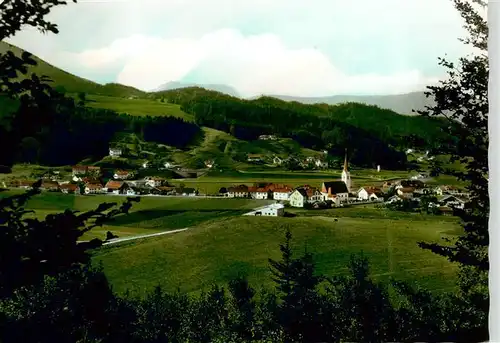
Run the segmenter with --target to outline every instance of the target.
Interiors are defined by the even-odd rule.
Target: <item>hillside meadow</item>
[[[363,253],[370,259],[374,279],[389,281],[391,277],[424,286],[436,292],[449,290],[454,287],[456,267],[443,258],[417,247],[417,241],[436,241],[443,237],[449,237],[460,231],[457,222],[439,217],[420,219],[377,216],[372,213],[372,218],[358,217],[353,212],[348,216],[339,211],[337,219],[319,212],[310,217],[300,216],[289,218],[234,217],[201,224],[186,231],[169,235],[142,239],[104,247],[95,253],[94,259],[97,264],[102,262],[105,271],[116,290],[140,295],[158,285],[172,291],[198,292],[209,287],[211,283],[226,284],[229,280],[238,276],[247,276],[253,285],[271,286],[271,280],[268,265],[268,258],[278,259],[280,255],[279,248],[285,228],[289,228],[294,236],[294,249],[298,254],[306,249],[314,254],[318,272],[328,276],[346,274],[350,254]],[[367,211],[375,212],[380,210],[372,209]]]

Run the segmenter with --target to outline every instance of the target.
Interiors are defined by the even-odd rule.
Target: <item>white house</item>
[[[249,192],[252,198],[260,200],[265,200],[269,199],[270,195],[269,191],[266,187],[262,187],[260,188],[251,188],[250,187]]]
[[[232,198],[247,198],[249,195],[249,191],[248,186],[244,185],[238,185],[240,186],[233,187],[229,187],[227,190],[227,197]]]
[[[113,177],[114,179],[119,180],[125,180],[130,179],[133,177],[133,173],[132,173],[128,171],[121,170],[117,170],[114,174]]]
[[[303,189],[295,189],[289,197],[289,202],[292,207],[304,207],[305,204],[307,200],[307,194],[305,190]]]
[[[148,161],[146,161],[142,163],[142,168],[145,169],[149,168],[149,164],[150,165]]]
[[[290,194],[291,196],[292,190],[289,188],[278,188],[273,190],[273,199],[276,200],[289,200]]]
[[[166,169],[174,168],[175,166],[173,162],[166,162],[165,161],[164,166]]]
[[[366,188],[363,187],[358,190],[357,195],[359,200],[363,200],[366,201],[368,200],[375,201],[380,199],[382,194],[381,189],[368,187]]]
[[[148,177],[146,178],[145,179],[145,184],[150,187],[158,187],[162,185],[165,181],[166,180],[160,177]]]
[[[284,206],[283,204],[275,203],[277,204],[272,204],[270,205],[257,208],[250,212],[243,215],[250,216],[272,216],[276,217],[280,216],[284,216]]]
[[[122,155],[122,150],[119,148],[109,148],[109,156],[114,157],[118,157]]]
[[[407,149],[406,152],[406,154],[409,154],[414,152],[414,150],[412,149]]]
[[[99,194],[104,193],[103,188],[101,184],[95,184],[89,183],[85,185],[84,192],[86,194]]]
[[[316,189],[311,188],[307,188],[301,187],[303,188],[298,188],[293,191],[290,195],[288,201],[289,199],[289,204],[293,207],[303,207],[307,203],[313,203],[319,201],[323,201],[323,195]]]
[[[123,194],[128,187],[129,186],[125,183],[121,181],[117,181],[111,180],[109,181],[108,181],[103,190],[103,191],[107,191],[108,193],[117,194]]]

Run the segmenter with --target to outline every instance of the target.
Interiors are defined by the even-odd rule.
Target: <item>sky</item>
[[[438,65],[438,57],[446,56],[452,60],[470,53],[470,49],[457,39],[465,36],[463,22],[450,0],[203,0],[79,0],[77,4],[72,3],[54,9],[48,18],[59,25],[59,34],[42,34],[28,27],[8,41],[29,51],[52,64],[74,74],[100,83],[117,82],[148,91],[170,81],[205,84],[223,84],[233,87],[244,97],[268,94],[298,96],[365,95],[398,94],[422,90],[428,85],[444,78],[445,70]]]

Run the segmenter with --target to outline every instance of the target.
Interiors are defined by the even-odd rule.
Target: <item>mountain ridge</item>
[[[198,87],[229,95],[244,100],[248,100],[257,99],[263,97],[270,97],[289,102],[296,102],[304,104],[324,104],[333,105],[353,102],[377,106],[381,108],[388,109],[400,114],[409,115],[413,115],[412,110],[423,110],[427,106],[431,106],[435,103],[432,99],[426,98],[423,91],[394,95],[337,95],[322,97],[303,97],[274,94],[264,94],[260,96],[247,98],[242,97],[234,87],[222,84],[208,84],[186,83],[175,81],[171,81],[159,86],[155,90],[148,92],[140,90],[130,86],[114,83],[101,84],[75,75],[65,71],[45,61],[32,53],[32,57],[37,61],[37,66],[30,67],[30,71],[40,75],[48,75],[53,81],[53,86],[62,88],[69,93],[73,93],[84,92],[89,94],[113,96],[116,97],[140,97],[171,90]],[[5,52],[10,50],[19,57],[24,50],[9,43],[2,41],[0,43],[0,53]]]

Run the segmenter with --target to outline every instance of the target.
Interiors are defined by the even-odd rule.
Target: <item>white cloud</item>
[[[324,53],[316,49],[292,49],[287,47],[278,36],[271,34],[244,36],[236,30],[222,29],[207,34],[198,39],[164,39],[137,35],[117,40],[105,48],[74,54],[70,59],[77,62],[85,69],[100,69],[104,70],[121,61],[124,66],[116,78],[117,82],[149,91],[168,81],[178,81],[193,73],[200,78],[199,82],[225,84],[233,86],[244,96],[252,96],[262,94],[280,94],[310,96],[319,96],[346,93],[365,94],[376,94],[399,93],[421,89],[434,79],[425,77],[415,70],[387,75],[372,74],[364,75],[345,75]]]
[[[78,4],[59,7],[49,16],[60,26],[60,35],[43,35],[27,30],[17,35],[12,42],[38,55],[50,63],[81,76],[103,82],[117,81],[148,90],[168,81],[186,79],[190,82],[229,84],[244,94],[281,93],[319,96],[343,93],[369,94],[398,93],[419,89],[441,76],[436,57],[449,53],[452,59],[469,52],[456,38],[463,36],[462,21],[450,0],[358,0],[353,2],[342,0],[211,0],[121,0],[91,1],[81,0]]]

